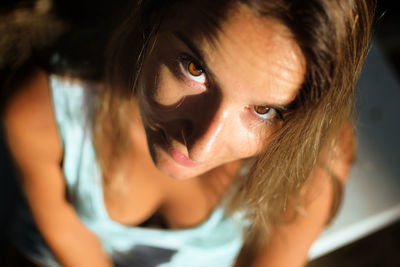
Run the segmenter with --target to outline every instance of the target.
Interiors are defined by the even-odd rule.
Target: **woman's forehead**
[[[292,36],[288,28],[281,23],[276,19],[268,17],[263,19],[245,5],[240,5],[232,14],[221,26],[222,31],[218,34],[218,38],[213,47],[209,47],[210,59],[214,59],[216,65],[220,62],[220,67],[224,69],[230,69],[236,78],[243,81],[245,86],[249,86],[263,94],[267,93],[274,102],[280,102],[284,100],[294,99],[304,79],[305,73],[305,59],[300,48]],[[278,92],[281,94],[274,94]]]
[[[255,95],[262,94],[276,104],[281,104],[294,99],[304,79],[306,62],[300,48],[292,37],[290,31],[276,19],[270,17],[262,18],[245,5],[238,5],[226,13],[226,18],[221,21],[217,29],[211,37],[198,32],[196,28],[197,23],[203,19],[202,13],[192,14],[189,20],[195,23],[185,23],[184,20],[171,24],[171,28],[163,30],[171,31],[181,39],[201,56],[208,68],[222,86],[239,88],[246,87],[246,92],[252,91]]]

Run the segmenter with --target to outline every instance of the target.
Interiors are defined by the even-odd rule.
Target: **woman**
[[[374,1],[345,1],[323,0],[301,1],[164,1],[149,1],[138,2],[129,16],[117,30],[109,47],[107,83],[90,83],[67,75],[59,76],[37,70],[24,82],[8,104],[5,114],[6,133],[9,145],[21,175],[21,184],[32,215],[22,208],[11,235],[17,248],[36,264],[72,266],[154,266],[161,264],[172,266],[301,266],[306,261],[308,248],[334,212],[338,197],[337,188],[345,180],[352,154],[351,119],[353,108],[354,86],[368,47]]]

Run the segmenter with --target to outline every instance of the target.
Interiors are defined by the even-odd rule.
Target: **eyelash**
[[[280,119],[283,120],[282,111],[278,109],[265,106],[249,106],[248,108],[248,112],[251,114],[254,119],[258,121],[266,124],[270,124],[274,123],[276,119]],[[265,114],[260,114],[254,109],[257,107],[264,107],[269,109],[267,114],[269,114],[271,111],[274,112],[273,117],[269,118],[264,118],[261,116]]]
[[[207,88],[209,86],[208,81],[207,73],[205,69],[192,57],[186,54],[183,54],[177,57],[178,67],[179,71],[178,72],[180,77],[181,77],[192,86],[199,86]],[[282,111],[278,109],[265,106],[253,106],[248,107],[249,111],[254,118],[254,119],[258,121],[266,124],[270,124],[274,122],[278,118],[283,120]],[[189,73],[189,64],[193,62],[197,69],[200,69],[202,75],[204,75],[204,82],[201,82],[195,79],[198,77]],[[262,118],[261,115],[264,115],[256,112],[255,109],[257,107],[264,107],[269,109],[267,115],[271,111],[276,112],[272,118]]]
[[[208,79],[205,68],[203,68],[201,64],[197,62],[197,60],[186,54],[185,54],[178,56],[177,60],[178,64],[178,73],[181,78],[182,78],[192,86],[199,86],[199,85],[204,88],[208,88]],[[204,81],[202,82],[196,79],[198,77],[189,73],[189,64],[190,64],[192,63],[201,71],[201,75],[204,75]]]

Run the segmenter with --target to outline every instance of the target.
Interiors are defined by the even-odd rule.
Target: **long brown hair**
[[[367,53],[375,4],[374,0],[350,0],[346,1],[334,0],[282,0],[278,1],[266,0],[221,0],[219,1],[202,1],[198,12],[206,14],[207,20],[196,25],[198,33],[211,39],[218,30],[221,22],[237,4],[245,4],[260,16],[276,18],[288,28],[301,49],[306,61],[306,75],[296,99],[285,114],[282,126],[268,141],[268,145],[262,153],[247,163],[249,170],[244,177],[236,178],[230,189],[226,210],[229,213],[241,210],[251,222],[246,237],[247,242],[253,241],[261,233],[267,234],[273,225],[280,222],[280,218],[287,205],[299,205],[298,196],[299,190],[306,181],[317,162],[322,148],[331,145],[334,136],[344,121],[351,121],[354,109],[354,87],[363,62]],[[143,61],[152,38],[156,35],[158,28],[164,19],[177,3],[181,5],[183,1],[163,1],[143,0],[138,2],[131,14],[115,34],[109,50],[108,86],[102,92],[95,124],[95,144],[98,154],[99,161],[107,178],[107,171],[129,145],[126,136],[127,114],[132,106],[132,101]],[[187,6],[196,5],[197,1],[191,1]],[[109,160],[111,154],[114,161]],[[338,197],[335,202],[337,207]]]

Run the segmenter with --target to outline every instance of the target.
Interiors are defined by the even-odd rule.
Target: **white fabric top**
[[[232,217],[226,217],[222,208],[218,207],[214,210],[207,220],[195,227],[181,230],[175,230],[126,226],[114,221],[109,217],[104,203],[101,176],[92,141],[91,125],[93,110],[93,94],[95,88],[77,81],[71,82],[54,75],[49,77],[56,119],[64,150],[63,164],[62,169],[72,201],[78,215],[85,225],[99,237],[104,248],[110,255],[116,266],[214,266],[218,267],[231,266],[243,243],[242,236],[244,221],[239,213]],[[12,239],[17,240],[15,245],[23,251],[30,258],[48,266],[59,266],[37,231],[30,215],[27,214],[27,209],[21,209],[19,219],[15,227],[14,236],[16,232],[23,233]]]

